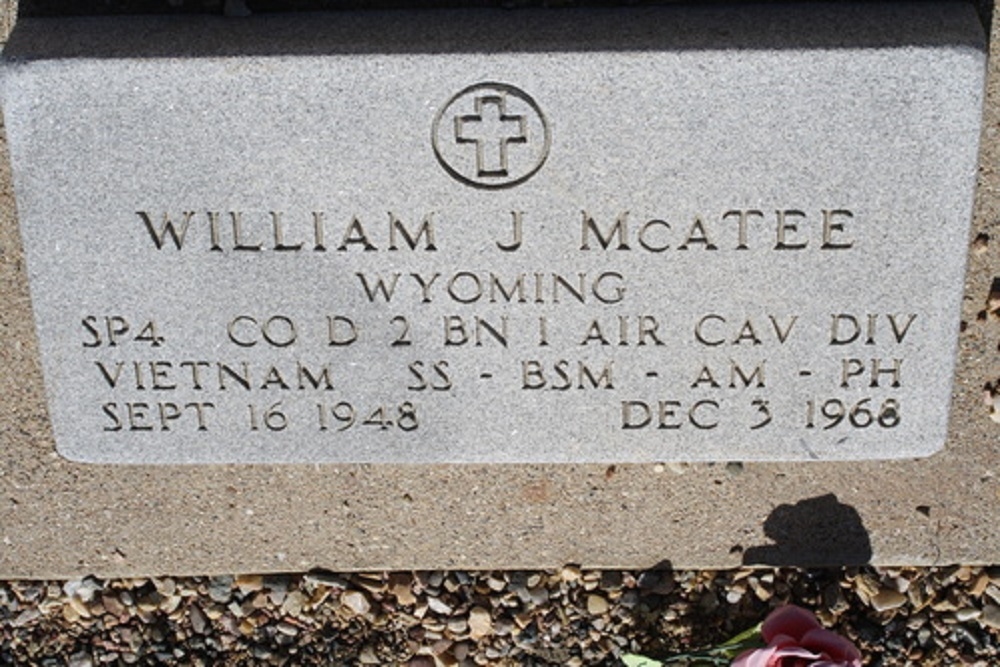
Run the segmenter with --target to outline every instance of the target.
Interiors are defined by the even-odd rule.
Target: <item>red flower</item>
[[[744,652],[732,663],[732,667],[861,667],[861,655],[857,648],[846,639],[822,627],[812,613],[797,606],[787,605],[772,612],[763,623],[762,634],[764,640],[768,645],[764,648]]]

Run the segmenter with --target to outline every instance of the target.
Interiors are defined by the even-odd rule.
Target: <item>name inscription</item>
[[[317,252],[360,250],[366,251],[437,250],[435,212],[427,213],[420,222],[409,227],[399,216],[389,211],[388,222],[381,225],[366,223],[356,215],[346,217],[338,226],[329,222],[327,211],[310,211],[297,233],[290,232],[286,214],[280,211],[269,211],[262,215],[249,215],[241,211],[187,211],[176,215],[166,212],[159,216],[148,211],[137,212],[155,248],[191,249],[198,241],[188,241],[189,230],[200,227],[208,233],[199,235],[211,251],[256,252],[267,250],[290,252],[309,250]],[[751,249],[751,225],[754,247],[764,245],[776,250],[801,250],[809,247],[810,239],[822,250],[849,249],[854,241],[846,238],[845,225],[855,215],[848,209],[822,209],[811,216],[799,209],[777,209],[767,216],[762,210],[731,209],[713,218],[696,215],[683,224],[657,217],[631,222],[629,210],[618,213],[613,222],[602,224],[586,211],[582,211],[578,250],[594,249],[639,250],[656,253],[671,249],[684,250],[695,248],[718,251],[721,247],[739,250]],[[500,250],[511,252],[519,250],[524,242],[524,211],[511,211],[511,237],[494,242]]]

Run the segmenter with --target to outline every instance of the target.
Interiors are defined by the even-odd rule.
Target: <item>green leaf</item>
[[[687,665],[728,665],[730,659],[734,658],[747,649],[762,646],[761,630],[762,624],[757,624],[715,647],[691,653],[685,653],[670,657],[663,661],[658,661],[636,654],[626,654],[621,657],[626,667],[664,667],[682,662]]]
[[[762,624],[760,623],[740,633],[713,649],[713,653],[718,653],[730,658],[734,658],[747,649],[760,647],[764,644],[761,635]]]
[[[758,623],[758,624],[740,633],[723,643],[723,645],[730,645],[741,644],[752,640],[755,642],[760,641],[762,625],[762,623]]]

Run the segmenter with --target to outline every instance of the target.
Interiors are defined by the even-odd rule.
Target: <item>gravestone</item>
[[[52,573],[524,566],[577,562],[598,566],[729,566],[741,562],[926,562],[1000,554],[997,538],[973,539],[996,512],[988,446],[948,418],[954,388],[963,407],[980,400],[978,379],[953,382],[986,67],[982,30],[970,6],[945,3],[596,9],[543,12],[440,11],[257,16],[245,21],[184,17],[24,19],[17,25],[4,54],[2,98],[25,264],[1,255],[10,278],[4,389],[12,398],[0,435],[13,463],[2,479],[0,569],[23,577]],[[824,534],[821,524],[849,537],[843,546],[808,553],[780,536]],[[8,323],[32,312],[39,352],[30,336]],[[927,504],[944,479],[949,491]],[[601,531],[579,531],[603,517]]]
[[[471,21],[467,14],[343,15],[306,34],[301,16],[240,24],[205,21],[76,21],[55,32],[46,21],[25,21],[8,48],[3,100],[57,451],[70,459],[94,462],[527,462],[890,458],[931,454],[944,444],[976,161],[984,61],[980,29],[971,7],[892,5],[880,9],[833,7],[686,10],[497,14]]]

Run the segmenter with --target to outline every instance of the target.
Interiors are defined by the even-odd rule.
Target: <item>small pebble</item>
[[[875,595],[870,598],[871,605],[875,610],[880,612],[899,608],[906,604],[907,600],[907,596],[895,589],[885,588],[878,591]]]
[[[955,611],[955,619],[959,622],[964,622],[975,619],[982,615],[982,611],[973,607],[964,607]]]
[[[453,608],[443,601],[435,597],[431,597],[427,599],[428,607],[434,612],[441,615],[449,615],[453,612]]]
[[[341,594],[340,599],[341,604],[355,614],[361,615],[367,614],[371,609],[371,605],[368,599],[364,593],[360,591],[346,591]]]
[[[491,634],[493,630],[493,626],[490,613],[488,610],[480,606],[476,606],[471,609],[469,613],[468,626],[469,624],[470,637],[474,640],[478,640]]]
[[[587,595],[587,610],[590,615],[595,616],[601,615],[605,613],[609,610],[609,605],[607,600],[600,595],[595,594]]]
[[[197,634],[204,634],[208,626],[208,619],[197,605],[192,605],[189,609],[189,618],[193,632]]]
[[[214,602],[225,603],[229,601],[232,593],[233,581],[233,577],[227,576],[211,577],[208,591],[208,595]]]
[[[306,595],[300,591],[294,590],[289,593],[282,604],[281,609],[284,614],[293,616],[297,616],[302,613],[304,607],[307,601]]]
[[[263,586],[263,577],[260,575],[240,575],[235,578],[235,584],[238,589],[244,596],[252,592],[256,592],[262,590]]]
[[[994,629],[1000,629],[1000,606],[988,604],[983,607],[982,614],[979,619],[980,622],[983,626]]]

